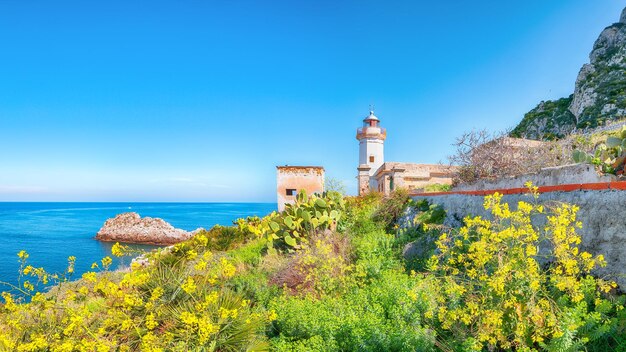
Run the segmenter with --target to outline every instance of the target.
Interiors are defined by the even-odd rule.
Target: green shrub
[[[357,271],[362,273],[369,280],[377,278],[387,269],[397,267],[400,263],[395,251],[394,246],[395,236],[391,234],[386,233],[382,230],[377,230],[366,234],[360,237],[353,239],[354,254],[356,261]]]
[[[429,259],[435,251],[436,247],[435,243],[444,228],[442,225],[446,217],[446,213],[443,207],[435,204],[430,204],[425,198],[418,201],[411,201],[410,206],[417,212],[409,224],[403,224],[405,227],[398,230],[395,241],[395,245],[399,250],[404,251],[407,244],[413,242],[409,251],[404,254],[405,263],[407,270],[414,270],[420,272],[425,270]]]
[[[312,239],[311,243],[293,255],[285,267],[273,274],[270,283],[279,287],[283,287],[290,295],[307,295],[318,296],[329,293],[335,293],[340,291],[346,280],[350,278],[350,272],[352,268],[349,261],[349,253],[350,249],[348,241],[343,235],[329,231],[326,233],[317,235]]]
[[[407,190],[402,188],[397,189],[382,201],[373,216],[374,220],[384,225],[388,231],[392,231],[398,220],[404,213],[409,203],[410,198]]]
[[[235,227],[228,227],[217,225],[207,231],[207,230],[200,231],[199,234],[206,236],[208,240],[207,247],[212,250],[216,250],[221,251],[230,249],[237,245],[242,243],[246,240],[252,237],[246,237],[244,233],[240,231]]]
[[[407,293],[414,284],[414,279],[399,270],[386,270],[376,282],[340,296],[325,296],[319,299],[304,298],[291,296],[281,296],[274,300],[269,306],[277,312],[278,320],[274,322],[275,334],[271,341],[273,349],[284,351],[294,351],[300,348],[311,348],[316,351],[425,351],[434,350],[434,339],[429,330],[420,324],[420,311],[415,307]]]
[[[626,127],[622,127],[622,129],[617,133],[606,137],[605,140],[597,145],[593,153],[589,153],[579,150],[575,150],[573,153],[573,160],[578,163],[590,163],[597,166],[602,172],[612,174],[624,174],[624,165],[626,158]]]
[[[451,190],[452,186],[448,184],[431,184],[424,187],[424,191],[427,192],[448,192]]]
[[[338,230],[341,232],[346,232],[353,237],[357,237],[382,228],[381,225],[372,220],[372,215],[379,206],[382,199],[382,195],[383,194],[372,192],[362,196],[347,198],[345,214],[342,218],[338,225]]]
[[[229,256],[237,263],[241,263],[246,265],[255,266],[259,265],[262,259],[266,249],[266,242],[264,238],[258,238],[228,252]]]

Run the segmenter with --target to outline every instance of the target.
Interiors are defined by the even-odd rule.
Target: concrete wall
[[[325,172],[323,167],[307,166],[279,166],[277,169],[277,196],[278,210],[283,211],[286,204],[294,204],[296,197],[296,193],[292,195],[287,195],[287,190],[295,190],[298,192],[304,190],[309,194],[324,192]]]
[[[542,178],[536,175],[527,175],[512,179],[497,181],[488,185],[501,188],[505,186],[515,189],[529,179],[536,184],[544,184],[547,191],[539,195],[539,201],[547,205],[563,202],[575,204],[580,207],[578,218],[584,226],[578,232],[582,239],[581,249],[596,255],[603,254],[607,262],[607,267],[598,269],[596,274],[616,281],[622,290],[626,290],[626,181],[617,181],[611,177],[596,175],[592,167],[590,172],[586,166],[577,165],[564,168],[545,170]],[[446,224],[450,226],[461,226],[463,217],[470,216],[490,217],[483,205],[484,196],[451,192],[446,194],[430,195],[425,194],[413,196],[414,199],[427,199],[430,203],[442,205],[447,213]],[[505,194],[502,200],[513,206],[520,200],[530,201],[530,197],[515,190],[514,194]],[[545,218],[537,218],[533,220],[538,227],[545,223]],[[577,185],[578,189],[567,191],[560,191],[560,189],[568,189],[568,185]],[[595,183],[570,183],[579,180],[595,181]],[[487,193],[493,193],[493,188],[482,188]],[[608,179],[613,181],[599,184],[597,181]],[[570,174],[571,170],[578,170],[578,174]],[[554,182],[565,182],[559,186]],[[465,189],[479,189],[466,186]]]
[[[609,182],[617,180],[614,175],[599,175],[596,171],[593,165],[585,164],[573,164],[564,166],[548,168],[543,169],[537,173],[527,174],[493,180],[481,180],[471,184],[465,184],[455,187],[452,191],[489,190],[498,189],[525,188],[524,184],[529,181],[538,186],[551,186],[569,184],[579,184]]]

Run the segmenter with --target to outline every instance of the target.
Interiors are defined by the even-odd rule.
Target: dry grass
[[[294,295],[316,294],[326,289],[325,285],[330,284],[334,281],[340,279],[345,273],[350,260],[351,247],[348,238],[344,235],[330,231],[325,232],[314,235],[305,249],[297,252],[276,272],[271,277],[269,283],[284,288],[287,293]]]

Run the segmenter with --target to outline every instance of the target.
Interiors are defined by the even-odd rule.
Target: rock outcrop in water
[[[139,214],[132,212],[120,214],[113,218],[107,220],[104,225],[97,233],[96,239],[103,241],[144,244],[169,245],[181,242],[190,238],[196,233],[203,229],[197,229],[191,232],[176,228],[162,219],[147,217],[141,218]]]

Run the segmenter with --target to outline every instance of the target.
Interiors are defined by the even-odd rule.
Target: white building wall
[[[361,140],[360,140],[359,163],[361,165],[367,165],[371,167],[370,171],[370,176],[373,176],[378,169],[383,165],[384,161],[384,141],[380,139],[370,138],[366,138]],[[370,162],[370,156],[374,156],[374,162]]]

